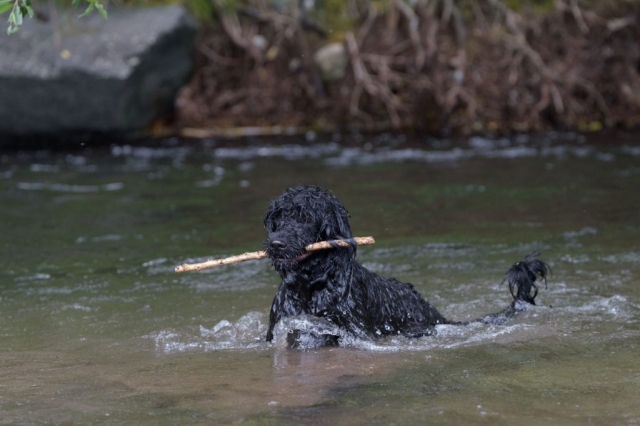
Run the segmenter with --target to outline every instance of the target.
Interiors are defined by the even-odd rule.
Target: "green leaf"
[[[102,17],[106,20],[108,17],[108,15],[106,9],[105,9],[103,4],[98,1],[96,1],[96,8]]]
[[[19,7],[21,15],[24,16],[34,17],[33,16],[33,10],[30,6],[24,5],[20,5]]]
[[[16,32],[18,26],[22,25],[23,21],[23,16],[21,11],[19,7],[14,7],[14,8],[9,17],[9,21],[10,23],[15,25],[16,27]]]
[[[9,3],[0,3],[0,14],[4,13],[11,9],[13,6],[13,4]]]
[[[72,2],[72,6],[75,8],[77,8],[79,6],[80,2],[80,0],[73,0]]]
[[[79,17],[83,17],[87,15],[92,12],[96,5],[95,1],[91,1],[90,0],[89,5],[86,9]]]
[[[7,34],[10,35],[18,31],[19,26],[22,22],[22,16],[18,8],[14,7],[12,11],[9,16],[8,21],[9,25],[7,30]]]

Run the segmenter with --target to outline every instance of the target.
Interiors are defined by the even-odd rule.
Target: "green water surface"
[[[315,139],[309,135],[265,145],[264,141],[152,141],[142,147],[119,146],[69,153],[0,153],[0,424],[80,423],[117,424],[480,424],[640,424],[640,150],[633,136],[625,135],[593,140],[571,135],[461,141],[411,141],[386,135],[356,138],[337,145],[338,136]],[[358,260],[375,272],[411,282],[449,318],[464,320],[498,310],[509,304],[508,289],[499,283],[508,266],[530,252],[540,251],[553,270],[547,289],[541,288],[538,308],[527,312],[504,327],[441,328],[436,336],[412,340],[384,339],[371,345],[297,353],[263,341],[267,313],[279,279],[266,260],[184,275],[172,272],[178,263],[262,249],[262,216],[270,200],[295,184],[317,184],[334,191],[350,212],[354,235],[374,235],[377,245],[359,249]]]

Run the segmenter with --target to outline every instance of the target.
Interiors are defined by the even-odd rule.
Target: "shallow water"
[[[533,138],[408,141],[391,135],[322,138],[312,135],[276,141],[158,141],[141,148],[115,144],[111,148],[70,153],[0,153],[0,423],[78,423],[421,424],[428,420],[440,424],[640,424],[640,358],[640,270],[640,147],[632,134],[597,140],[569,134],[554,134]],[[466,320],[500,310],[509,303],[508,289],[499,283],[508,266],[530,252],[540,251],[553,270],[547,290],[542,287],[536,307],[505,326],[439,326],[437,335],[420,339],[390,338],[374,342],[352,341],[348,347],[300,353],[283,349],[282,335],[275,344],[264,343],[268,309],[279,280],[265,260],[183,275],[172,273],[176,264],[260,249],[264,234],[260,221],[269,201],[290,185],[312,182],[333,190],[350,211],[354,234],[376,236],[376,246],[359,248],[358,258],[368,269],[412,283],[450,319]]]

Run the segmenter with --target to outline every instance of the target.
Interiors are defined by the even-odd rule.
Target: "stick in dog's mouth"
[[[255,260],[264,258],[268,256],[265,251],[259,251],[255,252],[250,252],[221,259],[210,260],[200,263],[179,265],[175,267],[175,272],[178,273],[190,271],[198,271],[219,266],[228,265],[250,260]],[[356,237],[345,240],[339,240],[323,241],[308,245],[305,249],[308,252],[332,248],[336,246],[347,247],[354,244],[359,245],[370,245],[375,243],[374,237],[369,236],[367,237]]]

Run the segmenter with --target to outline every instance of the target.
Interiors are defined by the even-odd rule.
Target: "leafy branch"
[[[87,7],[83,13],[78,17],[82,17],[87,15],[95,9],[99,12],[101,16],[105,19],[108,17],[107,12],[103,4],[98,0],[73,0],[72,4],[74,8],[78,8],[80,6],[81,2],[88,3]]]
[[[0,16],[8,12],[9,12],[7,32],[10,35],[18,31],[25,17],[33,18],[34,12],[31,4],[31,0],[0,0]],[[72,3],[73,7],[77,9],[82,4],[86,4],[86,8],[82,14],[78,16],[80,17],[86,16],[94,10],[97,10],[104,19],[107,19],[108,15],[104,3],[100,0],[73,0]]]
[[[30,0],[0,0],[0,15],[10,10],[8,21],[8,27],[7,32],[9,35],[15,33],[23,22],[23,18],[26,16],[33,17],[34,13],[31,4]]]

